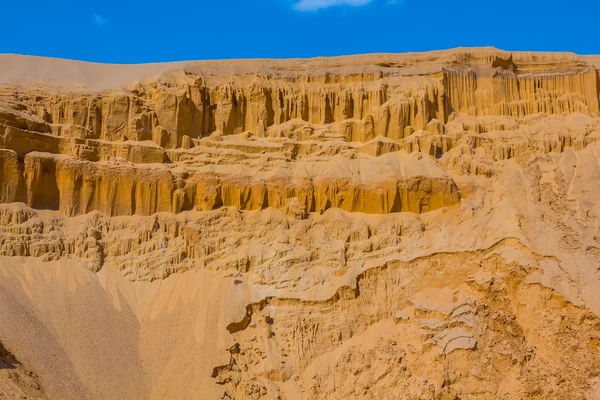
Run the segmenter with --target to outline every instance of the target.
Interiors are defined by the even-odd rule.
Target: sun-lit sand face
[[[0,397],[52,399],[253,399],[570,398],[595,399],[600,389],[599,200],[596,177],[600,175],[599,58],[565,53],[510,53],[489,48],[392,55],[388,54],[302,60],[240,60],[121,66],[0,54]]]
[[[243,317],[243,297],[239,298],[232,279],[226,279],[209,271],[190,272],[152,283],[127,281],[118,271],[108,267],[96,274],[77,266],[71,259],[44,263],[36,259],[25,262],[21,259],[2,258],[1,263],[3,308],[1,312],[3,321],[15,321],[8,327],[3,325],[2,339],[13,345],[15,353],[26,354],[25,363],[34,365],[42,383],[51,387],[51,396],[61,398],[181,398],[193,392],[217,396],[218,390],[211,382],[212,366],[226,364],[229,360],[227,349],[233,345],[226,329],[226,321]]]

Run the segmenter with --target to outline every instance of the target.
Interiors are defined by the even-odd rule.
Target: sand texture
[[[382,54],[313,59],[201,61],[142,65],[107,65],[15,55],[0,55],[0,399],[343,399],[600,399],[600,57],[562,53],[514,53],[484,48],[403,54]]]

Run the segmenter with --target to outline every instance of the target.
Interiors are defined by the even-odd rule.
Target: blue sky
[[[50,1],[44,0],[0,0],[3,15],[0,39],[0,53],[17,53],[116,63],[132,63],[202,59],[265,57],[279,58],[325,56],[360,53],[422,51],[463,46],[493,46],[508,50],[572,51],[583,54],[600,54],[600,0],[526,0],[514,1],[454,0],[214,0],[148,0],[144,2],[125,0]]]

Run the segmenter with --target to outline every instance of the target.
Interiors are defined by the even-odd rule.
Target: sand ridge
[[[244,75],[266,75],[295,76],[305,74],[317,76],[324,74],[349,75],[360,73],[369,74],[396,69],[405,71],[409,74],[431,71],[431,68],[440,69],[446,64],[453,63],[465,58],[482,58],[498,56],[505,57],[511,56],[515,62],[527,62],[532,59],[539,64],[558,65],[562,63],[569,65],[591,63],[598,66],[598,56],[592,55],[581,56],[573,53],[509,52],[496,49],[492,47],[462,48],[424,52],[393,54],[380,53],[332,57],[318,57],[302,59],[241,59],[169,62],[142,64],[106,64],[63,59],[12,54],[0,54],[0,85],[15,84],[41,84],[53,87],[70,87],[95,91],[122,88],[146,81],[159,79],[179,70],[196,74],[229,76]]]

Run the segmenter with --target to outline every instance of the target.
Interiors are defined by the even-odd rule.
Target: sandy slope
[[[78,61],[11,54],[0,54],[0,84],[22,84],[41,83],[58,87],[81,87],[93,90],[116,89],[134,83],[139,80],[154,78],[167,71],[178,67],[182,63],[171,63],[136,65],[115,65],[88,63]]]

